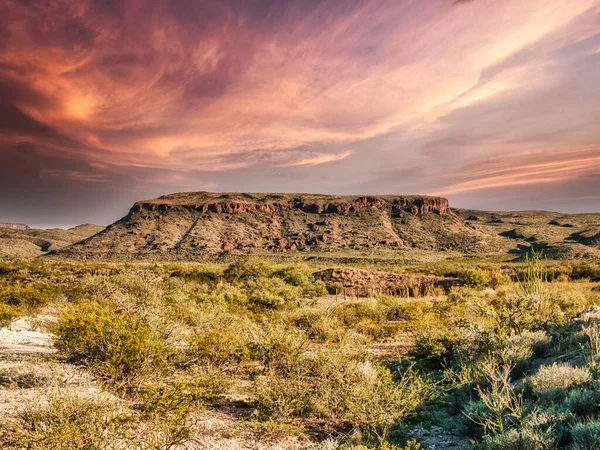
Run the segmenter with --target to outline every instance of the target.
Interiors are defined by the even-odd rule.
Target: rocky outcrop
[[[29,230],[30,228],[29,226],[25,224],[15,223],[6,223],[0,222],[0,228],[5,228],[19,230]]]
[[[146,211],[166,213],[174,211],[187,211],[205,213],[228,214],[242,214],[250,212],[267,213],[273,213],[292,210],[297,210],[310,214],[327,214],[346,215],[357,214],[365,208],[396,214],[408,212],[415,215],[430,213],[442,215],[450,212],[449,204],[447,199],[438,197],[416,196],[368,196],[364,197],[310,196],[300,196],[282,200],[281,195],[241,196],[234,200],[231,194],[226,194],[226,198],[211,196],[206,193],[198,193],[198,197],[190,203],[188,197],[182,198],[182,202],[172,201],[177,198],[162,197],[155,200],[138,202],[130,209],[130,215]]]
[[[410,295],[425,295],[431,293],[436,287],[448,292],[450,288],[459,284],[459,280],[455,278],[440,277],[419,275],[403,274],[391,272],[370,270],[349,268],[330,268],[314,273],[315,277],[329,283],[339,284],[345,288],[351,288],[351,291],[346,290],[343,292],[359,295],[370,295],[374,292],[379,292],[391,294]]]

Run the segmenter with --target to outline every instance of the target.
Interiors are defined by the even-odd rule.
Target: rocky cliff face
[[[294,210],[312,214],[331,214],[344,215],[357,214],[365,208],[396,214],[407,212],[414,214],[434,213],[440,215],[447,214],[450,210],[448,200],[444,198],[420,196],[394,197],[389,196],[381,197],[368,196],[364,197],[300,196],[287,200],[278,195],[265,195],[261,196],[249,194],[236,198],[231,194],[223,194],[217,197],[203,193],[198,195],[197,202],[189,202],[189,197],[181,197],[182,202],[173,201],[178,197],[163,197],[157,200],[137,202],[130,211],[130,215],[146,211],[156,211],[165,213],[172,211],[191,211],[189,212],[240,214],[251,212],[272,213]]]
[[[0,228],[5,228],[17,230],[29,230],[30,228],[29,226],[25,224],[13,223],[6,223],[0,222]]]
[[[175,194],[136,203],[125,217],[97,235],[68,249],[67,253],[88,257],[113,257],[193,259],[203,259],[229,253],[237,254],[258,253],[262,251],[291,252],[318,251],[322,252],[347,251],[363,252],[372,249],[402,251],[411,248],[438,250],[450,250],[458,247],[477,249],[480,236],[461,219],[451,212],[447,199],[423,196],[334,196],[303,194],[221,194],[200,192]]]

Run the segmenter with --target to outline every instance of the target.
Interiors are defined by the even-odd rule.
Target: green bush
[[[0,292],[0,302],[14,307],[37,308],[47,304],[53,294],[58,294],[57,289],[49,286],[31,284],[24,286],[19,285],[13,286]]]
[[[117,383],[128,383],[137,378],[164,373],[168,368],[168,361],[173,352],[164,339],[157,335],[134,314],[116,311],[112,308],[95,304],[86,304],[76,307],[70,307],[60,314],[56,332],[56,345],[59,350],[71,362],[81,363],[91,368],[104,379]]]
[[[242,258],[228,266],[224,272],[224,276],[227,281],[234,282],[253,280],[269,277],[273,273],[273,268],[271,264],[264,260],[256,258]]]
[[[287,284],[279,278],[261,278],[257,279],[248,280],[245,285],[247,291],[248,299],[251,304],[266,308],[274,309],[286,306],[299,306],[300,302],[300,292],[299,288]]]
[[[218,366],[241,361],[249,358],[249,352],[246,346],[248,337],[245,334],[245,330],[241,330],[239,326],[227,325],[219,325],[212,329],[204,331],[197,331],[186,339],[189,345],[187,352],[191,361],[198,360],[215,364]]]
[[[570,431],[573,443],[572,448],[574,450],[600,450],[600,422],[596,421],[592,421],[584,423],[578,423],[573,426]]]
[[[484,289],[490,285],[491,279],[488,273],[480,269],[474,269],[462,272],[461,272],[458,277],[461,284],[474,289]]]
[[[284,280],[285,282],[294,286],[301,286],[316,282],[313,275],[313,270],[307,264],[301,263],[295,263],[287,266],[277,271],[276,271],[274,275]]]
[[[373,365],[367,361],[340,354],[321,354],[306,356],[274,367],[265,378],[258,379],[254,386],[257,407],[263,418],[284,421],[288,421],[294,418],[311,418],[325,420],[340,420],[354,425],[373,436],[383,439],[388,436],[393,426],[410,416],[426,397],[429,393],[429,387],[415,372],[409,371],[396,379],[388,369]]]
[[[14,319],[20,315],[20,311],[16,307],[2,303],[0,303],[0,327],[6,326]]]
[[[574,367],[565,363],[560,364],[556,363],[550,366],[544,366],[540,367],[536,374],[530,377],[527,382],[533,393],[537,395],[540,399],[552,402],[563,401],[571,388],[589,383],[592,379],[591,372],[586,368]]]
[[[551,434],[530,430],[520,430],[512,429],[494,436],[485,442],[484,447],[487,450],[541,450],[554,448],[554,440]]]
[[[599,403],[600,397],[598,392],[584,389],[571,390],[563,403],[563,408],[567,411],[569,411],[578,416],[583,417],[590,417],[594,414],[598,413],[599,409]]]
[[[105,399],[86,398],[81,396],[53,396],[47,405],[30,405],[18,416],[17,420],[8,423],[4,427],[0,426],[0,440],[3,444],[2,448],[13,449],[22,449],[26,448],[36,450],[53,449],[70,450],[107,448],[125,437],[125,429],[132,418],[116,405]]]

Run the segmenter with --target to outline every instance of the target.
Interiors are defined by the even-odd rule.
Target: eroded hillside
[[[417,196],[335,196],[300,194],[221,194],[202,192],[167,195],[154,200],[137,202],[131,209],[129,214],[97,235],[68,249],[67,254],[89,257],[164,257],[180,259],[200,259],[226,254],[242,254],[268,252],[302,252],[345,253],[372,251],[403,252],[410,249],[474,253],[500,250],[504,240],[500,237],[482,232],[452,212],[446,199],[437,197]]]
[[[67,229],[32,229],[23,224],[21,227],[0,227],[0,256],[36,257],[45,254],[50,251],[59,250],[91,236],[101,231],[104,227],[96,225],[86,224]]]

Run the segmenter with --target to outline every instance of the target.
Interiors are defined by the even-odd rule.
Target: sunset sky
[[[24,222],[36,227],[69,226],[86,222],[108,224],[123,216],[134,201],[180,191],[310,192],[348,194],[426,194],[446,196],[454,206],[484,209],[542,209],[569,212],[600,211],[600,0],[76,0],[3,0],[0,6],[0,222]]]

